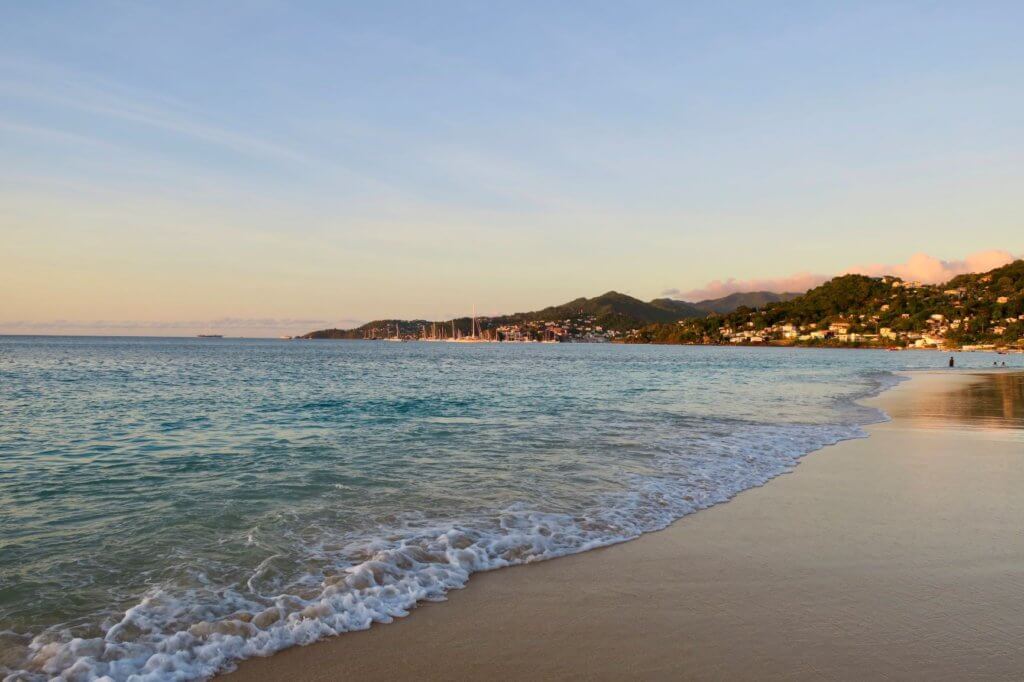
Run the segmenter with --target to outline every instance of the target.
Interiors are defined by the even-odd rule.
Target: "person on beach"
[[[953,368],[955,364],[954,357],[950,356],[948,363],[949,368]]]

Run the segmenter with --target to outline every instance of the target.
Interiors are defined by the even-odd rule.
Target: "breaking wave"
[[[865,436],[862,425],[886,416],[853,403],[868,391],[845,402],[845,424],[776,424],[739,420],[681,417],[680,436],[663,438],[650,456],[653,474],[629,475],[624,491],[597,496],[576,513],[558,513],[516,504],[497,512],[483,512],[439,523],[409,514],[334,545],[319,539],[300,546],[310,570],[296,573],[281,565],[293,565],[296,558],[270,554],[243,583],[222,584],[199,571],[194,584],[186,588],[169,583],[154,585],[135,605],[99,626],[96,637],[70,637],[67,630],[52,628],[26,642],[10,631],[0,635],[22,647],[22,662],[9,668],[5,682],[58,678],[70,680],[201,680],[232,668],[237,660],[259,656],[406,616],[419,602],[444,600],[449,590],[463,587],[473,573],[554,558],[620,542],[663,528],[681,517],[719,503],[790,470],[806,454],[842,440]],[[882,391],[899,380],[890,373],[871,375],[871,393]],[[258,528],[249,540],[259,543]]]

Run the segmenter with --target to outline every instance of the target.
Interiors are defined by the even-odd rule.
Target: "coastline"
[[[1024,485],[1024,467],[1015,466],[1023,436],[1000,423],[1000,411],[1014,420],[1020,405],[999,404],[983,387],[1020,380],[1020,373],[912,372],[913,379],[863,402],[888,412],[893,421],[867,426],[870,438],[844,441],[807,456],[793,472],[630,542],[541,563],[478,574],[465,589],[450,593],[446,602],[421,606],[410,618],[241,663],[232,680],[329,680],[342,674],[372,679],[398,676],[598,678],[798,678],[886,676],[944,678],[1015,676],[1024,671],[1024,655],[1016,653],[1024,628],[1014,615],[1024,608],[1023,576],[1012,568],[1024,561],[1024,543],[1015,527],[1024,505],[1013,493]]]

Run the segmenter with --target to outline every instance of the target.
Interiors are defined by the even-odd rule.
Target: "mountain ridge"
[[[647,301],[613,290],[591,298],[582,297],[540,310],[477,318],[476,326],[470,317],[441,321],[380,319],[350,330],[330,329],[311,332],[300,338],[330,339],[385,338],[392,337],[446,339],[471,336],[492,340],[624,341],[638,343],[693,343],[704,344],[757,343],[788,345],[867,345],[894,347],[926,347],[983,344],[1002,346],[1021,342],[1024,337],[1024,259],[986,272],[961,275],[937,285],[908,282],[894,276],[841,275],[803,293],[741,292],[693,303],[662,297]]]
[[[614,290],[591,298],[581,297],[565,303],[536,310],[497,316],[481,316],[481,319],[500,324],[522,321],[553,321],[569,319],[583,315],[592,316],[596,326],[624,330],[647,324],[676,322],[683,319],[702,317],[712,312],[712,308],[670,298],[658,298],[648,302]],[[455,324],[455,328],[466,334],[472,325],[470,317],[442,321],[387,319],[375,320],[350,330],[332,329],[313,331],[300,338],[364,338],[367,331],[388,329],[392,330],[398,325],[399,335],[410,333],[424,325]],[[702,303],[715,304],[726,299],[713,299]],[[781,296],[767,292],[752,292],[759,296],[767,293],[772,296]],[[735,298],[744,294],[731,294],[728,298]]]
[[[777,293],[763,290],[748,292],[735,292],[719,298],[702,300],[692,304],[699,309],[720,314],[728,314],[742,307],[753,308],[759,308],[771,303],[788,301],[804,294],[796,292],[789,292]]]

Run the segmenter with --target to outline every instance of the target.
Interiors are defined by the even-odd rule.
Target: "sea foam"
[[[550,559],[632,539],[785,473],[804,455],[837,441],[865,435],[862,425],[885,417],[854,402],[897,381],[887,372],[864,372],[890,356],[783,350],[611,348],[449,348],[445,347],[238,343],[192,346],[184,342],[85,341],[27,345],[0,392],[13,408],[0,428],[0,443],[17,443],[1,460],[0,493],[19,503],[20,520],[0,561],[0,588],[21,590],[21,597],[0,605],[0,615],[14,627],[0,632],[0,670],[7,680],[198,680],[232,669],[238,661],[404,617],[420,602],[442,600],[477,572]]]
[[[475,572],[554,558],[624,541],[664,527],[687,514],[727,500],[743,490],[760,485],[793,467],[802,455],[838,441],[865,435],[860,425],[771,425],[736,422],[703,437],[704,450],[694,450],[691,433],[683,453],[664,443],[656,459],[660,475],[633,478],[630,492],[605,496],[600,505],[576,516],[517,507],[508,508],[491,518],[458,520],[447,525],[410,530],[395,528],[345,547],[342,555],[367,557],[354,565],[338,567],[309,590],[258,597],[211,585],[219,607],[205,610],[196,605],[210,601],[210,594],[175,593],[156,586],[99,637],[61,641],[39,636],[29,644],[25,667],[6,676],[5,682],[58,678],[70,680],[191,680],[207,678],[233,667],[239,659],[269,655],[282,649],[405,617],[419,602],[443,600],[448,591],[463,587]],[[233,611],[229,616],[216,617],[225,610]]]

